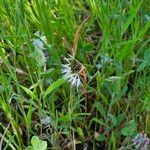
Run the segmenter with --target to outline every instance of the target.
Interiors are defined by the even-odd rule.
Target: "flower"
[[[148,149],[150,145],[150,140],[147,136],[147,135],[143,133],[140,133],[138,134],[134,137],[132,141],[134,146],[135,146],[136,149],[144,150],[148,150]]]
[[[42,50],[41,55],[41,62],[40,60],[41,64],[45,64],[46,62],[46,57],[44,52]]]
[[[100,69],[104,66],[104,65],[109,64],[113,62],[113,59],[110,58],[108,54],[109,53],[104,53],[101,57],[101,61],[97,64],[96,65],[97,68]]]
[[[63,65],[62,66],[62,72],[65,76],[67,78],[71,73],[71,67],[67,64]]]
[[[109,57],[108,53],[105,53],[105,54],[101,56],[101,62],[102,64],[107,63],[111,63],[112,61],[113,60]]]
[[[44,47],[44,43],[47,44],[47,40],[45,36],[40,36],[40,34],[38,30],[34,35],[38,36],[37,37],[37,38],[33,40],[33,44],[35,49],[37,53],[38,54],[36,58],[37,62],[39,65],[40,66],[44,66],[46,62],[46,57],[44,51],[43,53]]]
[[[70,75],[72,76],[68,76],[69,78],[69,82],[70,82],[72,86],[76,86],[78,89],[81,83],[81,81],[79,76],[76,72],[75,74]]]
[[[80,76],[79,76],[78,72],[72,71],[71,64],[74,59],[70,56],[69,58],[64,58],[64,59],[66,62],[66,64],[62,64],[62,73],[67,81],[71,84],[71,86],[77,87],[77,90],[81,84]]]
[[[40,32],[41,31],[37,31],[33,34],[40,39],[40,40],[46,44],[47,44],[47,40],[45,35],[44,37]]]
[[[35,48],[36,49],[41,50],[45,47],[42,46],[45,45],[42,43],[44,42],[39,39],[34,39],[33,44]]]
[[[45,116],[41,119],[41,123],[45,125],[47,125],[51,123],[51,118],[49,116]]]

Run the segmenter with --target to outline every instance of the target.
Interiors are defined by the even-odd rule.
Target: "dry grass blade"
[[[64,41],[65,47],[66,47],[69,52],[70,50],[71,55],[73,52],[73,48],[71,44],[69,42],[65,37],[62,37],[63,43]]]
[[[78,45],[79,40],[80,36],[81,30],[84,24],[89,18],[91,15],[89,15],[78,27],[76,31],[74,36],[73,47],[73,56],[75,56]]]

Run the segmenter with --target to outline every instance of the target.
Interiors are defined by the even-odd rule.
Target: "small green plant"
[[[56,150],[67,149],[79,149],[126,150],[139,149],[144,145],[148,150],[150,145],[150,125],[150,40],[149,36],[150,26],[150,0],[29,0],[0,0],[0,106],[0,149],[23,150],[35,150],[52,149]],[[44,136],[44,140],[39,138]]]
[[[39,139],[39,137],[35,136],[33,136],[31,140],[31,145],[26,148],[26,150],[46,150],[47,146],[47,142]]]

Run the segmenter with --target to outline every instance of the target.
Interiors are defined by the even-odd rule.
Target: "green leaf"
[[[31,146],[29,146],[25,149],[28,150],[33,150],[33,147]]]
[[[92,118],[94,119],[91,119],[89,124],[88,127],[89,128],[90,128],[93,122],[98,123],[100,125],[106,126],[105,125],[105,123],[103,122],[104,121],[96,118]]]
[[[137,128],[137,122],[136,124],[135,120],[131,120],[130,122],[126,124],[126,125],[121,131],[121,132],[123,135],[128,137],[129,136],[134,136],[136,134]]]
[[[125,115],[123,114],[119,114],[117,117],[117,125],[118,125],[125,119]]]
[[[35,136],[33,136],[31,140],[31,145],[33,146],[29,146],[25,149],[28,150],[46,150],[47,148],[47,142],[45,141],[40,140],[39,137]]]
[[[33,93],[35,92],[33,92],[29,89],[21,85],[19,85],[27,94],[28,95],[33,99],[37,99],[37,96]]]
[[[144,102],[144,104],[143,109],[149,111],[150,111],[150,98],[149,97],[145,97]]]
[[[47,69],[46,71],[39,73],[43,76],[46,76],[47,77],[51,75],[54,71],[54,68],[49,68],[51,69]]]
[[[122,34],[124,34],[129,26],[132,22],[135,17],[136,17],[137,13],[140,8],[143,1],[139,2],[137,7],[136,8],[132,7],[131,9],[131,13],[125,22],[122,27]]]
[[[103,106],[100,102],[96,102],[95,105],[95,106],[97,109],[101,114],[105,119],[106,117],[106,112]]]
[[[66,82],[65,78],[63,77],[59,79],[50,85],[46,90],[46,93],[45,91],[43,98],[44,96],[44,98],[54,90]]]
[[[149,30],[150,26],[150,21],[148,21],[142,28],[139,32],[139,38],[143,38],[143,37],[148,30]]]
[[[144,56],[144,60],[145,60],[147,64],[150,64],[150,49],[146,49],[148,50],[145,50]]]
[[[115,97],[114,98],[111,102],[111,105],[113,105],[118,102],[120,102],[118,101],[122,99],[121,98],[126,92],[128,88],[126,85],[124,88],[123,86],[123,88],[117,96]]]
[[[39,146],[38,144],[38,149],[36,150],[46,150],[47,146],[47,142],[45,141],[40,141]]]
[[[105,141],[106,137],[102,134],[99,134],[97,138],[95,139],[100,142],[101,141]]]
[[[117,124],[117,120],[115,116],[111,114],[108,114],[114,126],[118,125]]]
[[[77,128],[77,132],[81,138],[84,138],[84,133],[82,129],[83,128],[77,127]]]
[[[40,142],[40,141],[39,137],[35,136],[33,136],[31,140],[31,143],[34,149],[36,149]]]
[[[140,66],[137,68],[137,72],[139,72],[143,70],[146,66],[150,66],[150,49],[146,49],[148,50],[145,50],[144,55],[144,59]]]
[[[65,114],[67,115],[61,115],[61,117],[57,118],[56,121],[61,122],[69,122],[70,121],[70,117],[69,114]]]
[[[146,20],[149,21],[150,21],[150,16],[146,15],[145,16]]]
[[[144,60],[137,69],[137,72],[139,72],[143,70],[146,66],[146,62]]]
[[[39,55],[38,51],[33,51],[35,52],[30,53],[29,57],[31,57],[35,59],[38,57],[39,57]]]

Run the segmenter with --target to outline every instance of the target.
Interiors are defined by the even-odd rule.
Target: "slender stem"
[[[72,128],[72,112],[74,111],[72,111],[73,97],[73,87],[71,85],[70,92],[70,98],[68,110],[69,114],[70,125],[71,133],[73,133]],[[72,138],[72,140],[73,140],[73,139]]]

